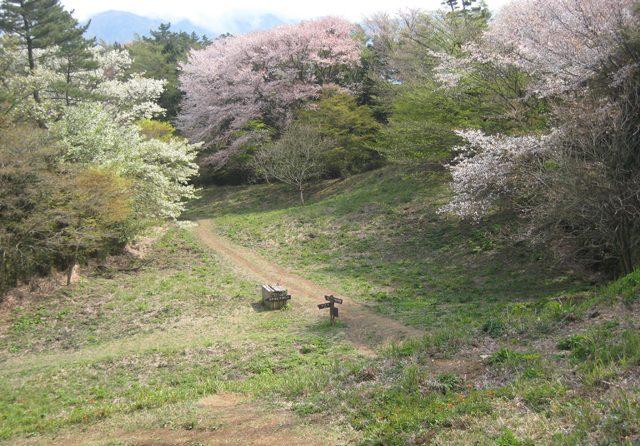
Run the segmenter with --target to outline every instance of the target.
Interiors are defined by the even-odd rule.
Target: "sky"
[[[60,0],[66,7],[75,10],[76,17],[83,20],[97,13],[110,10],[122,10],[154,18],[177,19],[186,18],[201,26],[209,27],[225,17],[237,15],[255,15],[271,13],[284,19],[296,20],[328,15],[336,15],[358,22],[364,17],[380,11],[394,12],[400,9],[417,8],[431,10],[440,8],[441,0]],[[510,0],[487,0],[488,5],[495,11]]]

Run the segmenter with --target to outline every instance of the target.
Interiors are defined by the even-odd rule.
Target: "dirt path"
[[[421,331],[406,326],[394,320],[375,313],[364,305],[304,278],[266,259],[253,251],[240,246],[217,234],[212,222],[208,220],[199,220],[195,232],[202,241],[220,255],[230,261],[242,274],[251,276],[261,283],[279,284],[287,288],[292,297],[292,306],[301,311],[313,311],[318,314],[318,318],[327,317],[326,310],[321,313],[317,308],[317,304],[323,302],[323,295],[332,295],[342,298],[344,303],[340,306],[340,320],[344,325],[347,339],[365,354],[373,355],[376,348],[380,347],[390,342],[422,335]]]
[[[195,403],[200,418],[208,427],[204,428],[181,426],[162,428],[116,429],[110,432],[108,428],[99,424],[85,429],[80,433],[76,431],[60,434],[53,438],[29,438],[15,441],[15,446],[100,446],[116,444],[136,446],[192,446],[196,445],[219,446],[264,446],[279,445],[302,446],[327,446],[348,443],[349,439],[340,439],[332,432],[327,432],[325,425],[316,419],[308,418],[304,419],[285,409],[263,407],[233,393],[219,393],[204,398]]]
[[[53,437],[22,438],[16,445],[63,445],[68,446],[117,444],[138,445],[232,445],[236,446],[263,445],[319,446],[341,444],[351,444],[350,433],[326,429],[326,420],[309,417],[300,417],[285,408],[270,407],[237,394],[218,393],[193,402],[193,408],[199,420],[198,426],[194,428],[178,426],[163,428],[145,426],[144,417],[138,422],[133,420],[125,426],[109,420],[79,429],[74,428],[58,433]],[[413,336],[421,336],[421,332],[378,314],[346,296],[341,296],[270,261],[250,250],[242,247],[217,234],[210,220],[200,220],[195,232],[201,241],[226,260],[241,274],[256,280],[256,293],[260,283],[278,283],[286,287],[293,296],[292,307],[297,314],[314,315],[303,319],[321,321],[327,319],[327,312],[318,310],[316,305],[323,301],[323,296],[331,294],[343,298],[344,302],[340,307],[341,330],[346,338],[364,354],[375,355],[378,348],[389,342]],[[167,333],[167,336],[179,338],[179,333]]]

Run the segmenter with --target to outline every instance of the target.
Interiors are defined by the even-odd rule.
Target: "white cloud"
[[[327,15],[338,15],[357,22],[369,14],[381,11],[393,12],[405,8],[437,9],[441,5],[441,0],[331,0],[309,1],[274,0],[268,1],[258,0],[128,0],[61,0],[68,9],[74,9],[77,17],[83,20],[99,12],[111,10],[121,10],[156,18],[178,19],[187,18],[200,25],[213,28],[227,17],[249,13],[249,15],[271,13],[286,19],[301,19]],[[491,9],[497,9],[510,0],[487,0]]]

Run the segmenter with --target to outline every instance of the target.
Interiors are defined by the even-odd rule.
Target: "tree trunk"
[[[27,53],[29,68],[30,72],[33,73],[35,69],[34,45],[31,33],[31,25],[28,20],[26,15],[23,14],[22,16],[25,38]],[[38,103],[40,102],[39,93],[36,89],[33,93],[34,98]],[[21,1],[20,5],[23,9],[27,6]]]
[[[68,267],[67,270],[67,277],[66,284],[67,286],[71,285],[71,278],[72,280],[73,271],[75,266],[75,262],[71,262]]]
[[[71,72],[70,74],[71,66],[70,68],[71,62],[67,61],[66,77],[65,96],[65,102],[67,106],[70,106],[71,104],[70,98],[69,91],[71,84]]]
[[[630,274],[634,269],[634,263],[633,259],[634,255],[630,238],[630,234],[629,225],[624,222],[619,225],[616,229],[616,235],[618,247],[618,253],[620,260],[620,264],[623,275]]]
[[[26,38],[26,44],[28,61],[30,72],[33,73],[36,66],[34,52],[34,45],[31,37],[30,36],[30,27],[28,21],[24,17],[24,22]],[[41,102],[38,90],[34,90],[33,95],[34,99],[37,103]]]
[[[299,192],[301,203],[303,206],[305,205],[304,194],[303,186],[301,184],[299,187]]]
[[[67,271],[67,286],[71,285],[71,281],[72,277],[74,268],[76,265],[77,260],[78,256],[79,246],[77,245],[76,244],[75,251],[69,262],[69,263]]]

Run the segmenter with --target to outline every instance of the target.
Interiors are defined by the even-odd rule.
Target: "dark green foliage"
[[[64,43],[78,36],[78,34],[71,25],[70,14],[63,9],[58,0],[3,0],[0,6],[0,30],[8,34],[18,36],[27,50],[29,68],[33,70],[37,64],[35,57],[34,50],[39,49],[45,49],[52,46]]]
[[[434,29],[432,32],[435,46],[440,46],[443,40],[447,41],[449,45],[439,48],[456,55],[462,48],[465,43],[476,39],[481,32],[486,28],[491,15],[486,3],[484,0],[446,0],[441,3],[448,6],[451,10],[443,17],[446,25],[442,30]]]
[[[372,109],[366,105],[358,105],[354,96],[331,89],[327,89],[313,108],[301,111],[298,118],[300,122],[319,128],[321,134],[334,141],[336,145],[323,156],[326,167],[326,174],[330,176],[345,176],[379,167],[383,162],[375,147],[376,142],[381,126],[374,117]]]
[[[388,82],[384,79],[389,76],[380,75],[385,69],[385,64],[381,54],[374,49],[367,41],[367,37],[363,36],[363,45],[360,68],[355,70],[353,74],[354,82],[360,86],[357,96],[357,103],[360,105],[365,105],[369,107],[376,121],[382,123],[386,123],[391,113],[389,96],[391,93],[388,87]]]
[[[421,159],[432,161],[449,157],[453,147],[463,142],[454,130],[469,128],[480,129],[487,133],[519,133],[529,130],[538,130],[545,125],[545,104],[532,98],[527,101],[517,102],[517,110],[512,103],[525,91],[506,91],[499,83],[488,80],[471,79],[461,83],[456,89],[446,89],[431,81],[426,81],[396,87],[397,91],[388,125],[382,130],[379,149],[391,159],[399,161]],[[522,76],[514,71],[510,76],[517,77]],[[510,117],[517,116],[517,120]]]
[[[48,187],[50,180],[47,169],[52,153],[42,148],[46,143],[44,134],[37,129],[30,128],[20,131],[9,132],[4,129],[0,137],[0,218],[0,252],[2,260],[0,267],[0,293],[17,285],[19,280],[24,280],[33,274],[49,272],[50,265],[46,249],[45,227],[48,222],[31,218],[34,213],[39,213],[49,192]],[[35,156],[34,151],[39,152]]]
[[[383,129],[379,149],[393,160],[417,159],[438,160],[448,155],[451,148],[462,141],[454,132],[455,129],[467,126],[477,117],[477,111],[462,107],[444,91],[431,82],[427,84],[400,87],[398,95],[393,104],[393,112],[389,120],[388,126]]]
[[[480,0],[444,0],[440,3],[444,6],[448,6],[452,12],[460,11],[472,11],[477,10],[484,6],[484,2]]]
[[[178,75],[180,63],[185,61],[190,49],[197,49],[207,45],[209,41],[206,36],[200,37],[194,34],[189,34],[185,32],[172,32],[170,23],[160,25],[158,29],[151,31],[151,36],[136,40],[127,47],[133,58],[132,71],[139,73],[145,73],[147,77],[158,79],[165,79],[167,83],[165,89],[158,102],[166,111],[166,118],[170,120],[176,117],[179,109],[179,105],[182,98],[182,93],[179,88]]]
[[[490,318],[492,319],[487,320],[482,327],[482,331],[492,337],[497,337],[504,333],[506,324],[500,319],[494,318]]]
[[[78,77],[83,73],[96,69],[98,65],[94,59],[90,48],[95,45],[95,39],[85,39],[83,35],[89,25],[80,26],[76,19],[67,13],[64,18],[68,31],[68,37],[59,43],[58,56],[62,61],[60,69],[64,76],[64,83],[58,87],[59,92],[57,94],[62,96],[66,105],[73,105],[82,99],[86,99],[87,95],[86,89],[78,85]]]

